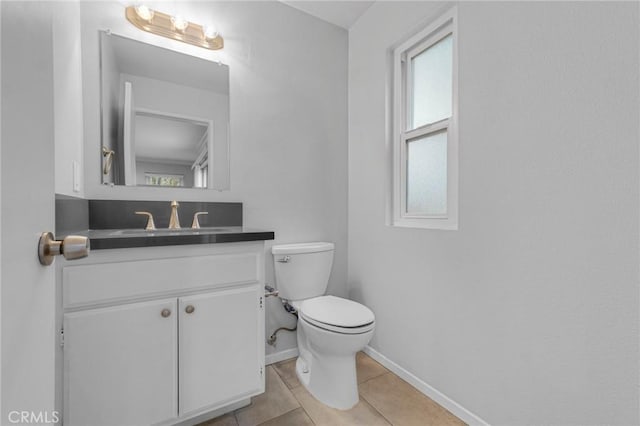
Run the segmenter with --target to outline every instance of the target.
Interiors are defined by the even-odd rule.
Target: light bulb
[[[147,6],[143,5],[139,5],[135,7],[136,14],[142,19],[146,21],[151,21],[154,15],[154,11],[148,8]]]
[[[204,32],[204,37],[209,40],[211,40],[217,37],[218,33],[217,28],[213,25],[209,25],[205,27]]]
[[[175,15],[177,16],[171,18],[171,21],[175,29],[181,32],[185,31],[189,24],[189,22],[179,15]]]

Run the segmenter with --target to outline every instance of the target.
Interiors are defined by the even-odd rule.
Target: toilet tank
[[[276,283],[280,298],[291,301],[302,300],[323,295],[326,290],[331,270],[334,250],[334,244],[326,242],[311,242],[294,244],[276,245],[272,246]]]

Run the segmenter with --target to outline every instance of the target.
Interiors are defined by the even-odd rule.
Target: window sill
[[[424,229],[458,231],[458,223],[450,218],[403,218],[392,221],[391,227],[406,228]]]

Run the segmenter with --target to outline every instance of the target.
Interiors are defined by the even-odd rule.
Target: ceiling
[[[348,30],[364,13],[375,1],[320,1],[280,0],[281,2],[325,21],[344,28]]]
[[[160,161],[164,163],[175,163],[191,165],[199,155],[201,150],[201,144],[205,138],[208,129],[207,124],[160,115],[137,113],[135,121],[135,154],[137,160],[150,161]]]

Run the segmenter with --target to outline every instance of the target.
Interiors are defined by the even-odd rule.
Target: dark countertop
[[[179,230],[160,229],[152,231],[147,231],[143,229],[103,229],[68,233],[90,237],[90,249],[95,250],[125,248],[180,245],[223,243],[270,240],[274,240],[274,232],[252,229],[239,226],[237,227],[220,227],[193,229],[189,228],[183,228]],[[65,234],[57,237],[64,238]]]

